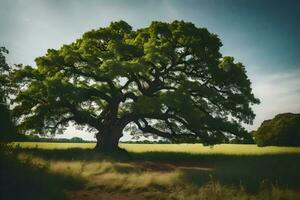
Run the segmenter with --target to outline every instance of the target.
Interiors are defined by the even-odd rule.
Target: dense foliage
[[[258,129],[258,130],[253,133],[256,142],[258,146],[300,146],[300,114],[284,113],[285,114],[280,114],[274,117],[273,119],[269,120],[265,120]]]
[[[4,47],[0,47],[0,141],[3,142],[7,142],[15,139],[17,136],[15,127],[11,117],[11,113],[7,104],[8,99],[9,87],[9,79],[8,75],[10,70],[10,66],[7,64],[5,54],[8,54],[8,50]]]
[[[252,93],[250,81],[247,77],[245,67],[240,63],[236,63],[232,57],[222,57],[219,50],[222,45],[219,38],[204,28],[198,28],[194,24],[181,21],[175,21],[171,23],[153,22],[149,27],[135,30],[124,21],[110,23],[109,27],[88,31],[81,38],[70,44],[64,45],[59,50],[49,49],[46,55],[35,59],[37,67],[25,66],[14,72],[14,82],[18,82],[15,101],[16,106],[14,110],[15,117],[19,119],[18,125],[20,129],[40,133],[60,133],[71,121],[79,126],[86,126],[96,132],[97,144],[97,150],[112,151],[118,149],[118,142],[123,130],[127,126],[136,134],[151,134],[172,140],[182,141],[194,139],[205,144],[213,144],[227,141],[229,137],[243,138],[247,133],[239,122],[252,123],[255,116],[250,106],[259,102]]]

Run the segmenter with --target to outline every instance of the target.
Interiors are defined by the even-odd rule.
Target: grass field
[[[14,143],[13,154],[20,162],[41,168],[48,173],[54,174],[62,191],[66,198],[73,200],[85,199],[89,200],[100,199],[174,199],[235,200],[296,200],[300,199],[300,148],[276,147],[268,147],[260,148],[253,145],[216,145],[212,147],[204,147],[199,144],[123,144],[120,145],[131,153],[127,155],[118,156],[97,153],[91,150],[95,144],[45,143]],[[54,179],[50,177],[50,182],[47,187],[51,188]],[[53,184],[53,191],[57,191],[57,185]],[[66,185],[64,182],[71,183]]]
[[[130,152],[138,153],[149,152],[176,152],[180,153],[203,154],[214,154],[237,155],[260,155],[271,154],[294,153],[300,153],[300,147],[277,147],[273,146],[269,147],[257,147],[257,145],[252,145],[224,144],[211,146],[204,146],[200,144],[123,144],[125,143],[119,145]],[[91,149],[95,147],[95,143],[63,143],[29,142],[18,142],[13,145],[18,145],[23,148],[29,148],[52,149],[67,149],[74,148]]]

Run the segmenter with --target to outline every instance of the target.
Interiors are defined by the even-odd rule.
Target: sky
[[[170,22],[174,20],[182,20],[194,23],[197,27],[206,27],[209,31],[218,35],[223,44],[221,51],[224,56],[233,56],[237,62],[241,62],[246,66],[247,74],[251,81],[254,94],[261,100],[261,104],[253,106],[256,116],[253,125],[244,125],[249,130],[257,129],[263,120],[272,118],[277,114],[287,112],[300,113],[300,0],[294,0],[246,0],[150,0],[112,0],[108,1],[96,0],[0,0],[0,46],[5,46],[10,52],[8,59],[9,64],[25,64],[34,65],[34,59],[45,54],[48,48],[58,48],[64,44],[70,43],[81,36],[84,32],[108,25],[113,21],[124,20],[136,29],[148,26],[153,21],[159,21]],[[76,130],[71,127],[61,137],[69,137],[79,136],[85,139],[93,139],[93,134]],[[123,140],[129,139],[126,135]]]

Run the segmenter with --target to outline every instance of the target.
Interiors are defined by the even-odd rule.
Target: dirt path
[[[149,171],[159,171],[164,172],[171,171],[177,169],[183,169],[187,170],[188,169],[195,170],[208,171],[212,171],[214,170],[214,166],[211,166],[213,165],[207,163],[191,162],[180,162],[182,161],[174,162],[162,162],[144,161],[140,162],[134,161],[136,162],[127,162],[135,166],[137,166],[145,170]]]
[[[122,192],[118,193],[114,192],[108,193],[110,192],[102,192],[98,190],[80,190],[76,191],[66,191],[67,196],[69,200],[144,200],[146,199],[143,195],[134,193],[126,192]]]

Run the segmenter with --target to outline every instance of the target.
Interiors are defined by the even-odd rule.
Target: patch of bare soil
[[[99,190],[80,190],[76,191],[66,191],[66,194],[69,200],[142,200],[146,199],[143,195],[134,193],[126,192],[117,192],[119,193],[113,192],[103,192]]]
[[[132,162],[133,165],[141,168],[147,171],[171,171],[177,169],[185,169],[183,170],[189,169],[194,170],[209,171],[213,171],[214,169],[214,167],[210,164],[195,162],[184,162],[180,161],[176,162],[158,162],[144,161],[142,162]]]

